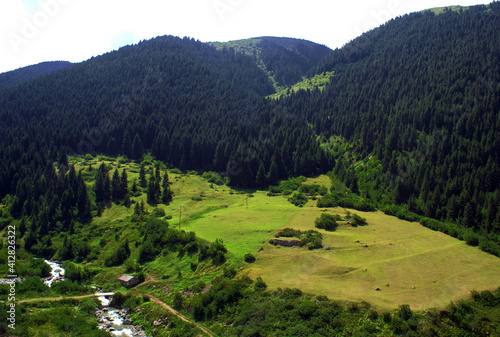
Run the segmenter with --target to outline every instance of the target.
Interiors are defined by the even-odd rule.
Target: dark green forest
[[[218,49],[193,39],[167,36],[145,41],[0,91],[0,129],[3,137],[0,149],[0,197],[11,195],[12,215],[42,220],[49,204],[57,210],[67,192],[70,200],[85,199],[79,180],[72,177],[71,189],[61,183],[68,172],[75,177],[67,165],[67,155],[94,153],[121,155],[140,161],[146,152],[180,170],[216,171],[228,176],[232,185],[244,187],[265,187],[292,176],[311,176],[330,171],[350,190],[379,208],[394,205],[388,212],[407,214],[450,222],[445,231],[495,254],[499,255],[500,212],[499,169],[500,136],[499,3],[436,15],[431,12],[415,13],[395,19],[331,53],[310,70],[311,75],[333,70],[332,82],[322,91],[301,91],[276,101],[262,98],[274,92],[270,77],[257,64],[253,57],[230,48]],[[287,57],[286,40],[270,52],[271,44],[261,41],[262,59],[272,68]],[[93,211],[80,209],[76,218],[82,221]],[[276,73],[297,73],[281,67]],[[60,178],[55,179],[55,164]]]
[[[144,202],[132,205],[130,198],[138,190],[146,192],[148,205],[169,204],[175,196],[170,189],[168,170],[206,172],[236,188],[269,189],[269,196],[297,191],[290,201],[300,208],[311,197],[318,198],[318,208],[344,206],[362,211],[381,211],[449,234],[500,257],[500,6],[499,2],[436,14],[429,11],[398,17],[331,52],[322,46],[293,39],[259,38],[259,48],[246,50],[244,42],[213,46],[193,39],[166,36],[144,41],[78,64],[53,63],[0,75],[0,230],[14,222],[25,249],[21,260],[33,262],[30,276],[47,275],[30,255],[79,262],[96,258],[97,253],[75,235],[112,203],[124,205],[131,210],[131,220],[141,231],[142,241],[135,242],[141,264],[155,260],[161,245],[169,244],[172,252],[198,256],[199,261],[223,268],[228,253],[221,240],[209,244],[196,239],[195,234],[175,230],[154,217],[166,215],[144,212]],[[498,332],[499,291],[473,292],[471,300],[451,304],[446,310],[415,313],[403,305],[396,311],[379,314],[366,303],[343,306],[324,297],[310,298],[297,289],[267,291],[263,279],[235,278],[236,272],[228,267],[205,294],[198,292],[188,303],[178,302],[177,309],[213,326],[226,322],[219,330],[245,336],[286,335],[385,334],[416,336],[494,334]],[[149,164],[140,166],[139,181],[130,181],[124,168],[111,170],[105,164],[76,170],[68,158],[89,153]],[[324,89],[292,91],[278,99],[267,99],[278,87],[328,72],[334,74]],[[105,267],[120,266],[130,255],[129,239],[122,239],[116,251],[104,260]],[[332,179],[332,189],[306,190],[303,180],[325,173]],[[54,233],[65,233],[62,248],[56,251],[51,239]],[[318,228],[336,229],[336,219],[319,219]],[[256,259],[250,254],[247,263]]]
[[[293,85],[302,80],[304,76],[332,51],[327,47],[304,40],[288,38],[266,37],[261,37],[252,39],[232,41],[223,43],[211,43],[218,49],[233,49],[238,52],[241,52],[252,57],[258,66],[267,72],[272,79],[276,88],[285,88]]]
[[[480,235],[469,239],[476,246],[481,240],[486,251],[499,252],[500,214],[500,169],[499,165],[500,145],[500,44],[499,27],[500,4],[493,3],[488,6],[477,6],[458,12],[447,12],[438,16],[430,12],[416,13],[395,19],[365,34],[343,48],[335,51],[323,60],[310,74],[334,71],[331,83],[323,92],[299,92],[281,100],[278,105],[286,108],[305,123],[309,123],[316,134],[321,136],[336,154],[335,175],[340,177],[350,189],[368,198],[380,206],[389,204],[402,205],[407,212],[458,224],[449,234],[462,237],[468,235],[462,228],[471,229]]]
[[[0,90],[18,84],[25,82],[29,80],[64,68],[72,64],[70,62],[62,61],[56,61],[52,62],[44,62],[34,65],[25,67],[15,70],[0,74]]]

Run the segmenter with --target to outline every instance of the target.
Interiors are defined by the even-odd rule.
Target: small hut
[[[121,284],[126,287],[133,287],[140,283],[139,281],[136,277],[128,275],[123,275],[118,278],[118,279]]]

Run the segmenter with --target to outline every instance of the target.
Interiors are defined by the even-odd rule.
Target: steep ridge
[[[234,51],[243,53],[252,57],[257,64],[268,74],[272,80],[277,91],[301,81],[311,68],[315,67],[322,58],[328,55],[332,51],[328,47],[304,40],[290,38],[268,37],[260,37],[256,38],[232,41],[223,43],[217,42],[211,44],[220,49],[233,49]]]

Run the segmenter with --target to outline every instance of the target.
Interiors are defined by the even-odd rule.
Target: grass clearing
[[[303,248],[287,248],[266,244],[264,250],[255,255],[258,261],[247,268],[248,275],[253,278],[261,276],[271,288],[297,287],[306,292],[317,295],[326,295],[332,299],[347,301],[367,301],[379,309],[393,309],[404,303],[417,310],[433,307],[443,308],[451,301],[469,296],[471,290],[495,289],[499,286],[498,277],[500,273],[500,259],[439,232],[435,232],[416,223],[412,223],[388,216],[380,212],[368,213],[350,210],[368,219],[369,225],[355,228],[341,223],[336,232],[321,231],[324,237],[323,244],[332,248],[328,251],[324,250],[309,251]],[[314,219],[323,212],[311,202],[284,226],[302,230],[314,229]],[[344,214],[342,207],[326,211],[332,214]]]
[[[332,249],[308,251],[304,248],[272,246],[268,242],[278,229],[288,227],[305,231],[314,228],[314,220],[324,212],[345,215],[343,208],[321,209],[316,207],[316,201],[310,201],[302,208],[294,206],[284,196],[268,197],[265,191],[240,191],[210,183],[201,176],[194,174],[169,173],[174,199],[170,205],[156,205],[164,209],[171,225],[187,231],[194,231],[198,237],[211,242],[221,238],[229,251],[230,264],[240,266],[246,253],[252,253],[258,260],[252,264],[246,264],[243,272],[254,278],[261,276],[270,288],[297,287],[307,293],[327,296],[332,299],[357,302],[366,301],[381,310],[397,308],[400,304],[408,304],[416,310],[434,307],[442,308],[452,301],[469,296],[471,290],[495,289],[499,286],[500,260],[447,235],[426,228],[417,223],[411,223],[377,212],[368,213],[350,210],[368,219],[368,225],[354,228],[343,221],[335,232],[322,231],[324,245]],[[141,239],[134,232],[137,225],[126,220],[134,210],[113,204],[99,218],[95,218],[89,229],[109,238],[104,248],[107,252],[119,243],[113,241],[114,233],[121,233],[119,241],[127,236],[131,245]],[[190,258],[179,259],[170,254],[149,264],[146,270],[149,275],[156,275],[162,283],[180,282],[184,285],[192,285],[197,279],[221,270],[204,270],[203,265],[194,274],[190,269]],[[127,169],[130,186],[134,179],[138,179],[139,165],[132,163],[121,164],[103,159],[113,170],[118,167]],[[314,184],[330,187],[330,179],[325,176],[307,179],[306,184]],[[95,170],[101,162],[95,159],[78,165],[77,169],[86,168],[90,162]],[[137,202],[147,199],[143,193],[131,199]],[[92,247],[99,245],[99,239],[93,238]],[[115,268],[112,273],[114,277],[123,270]],[[154,208],[149,205],[145,205],[149,212]],[[169,280],[160,280],[168,274]]]

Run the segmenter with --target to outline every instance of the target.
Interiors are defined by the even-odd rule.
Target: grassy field
[[[256,263],[247,265],[242,272],[253,278],[261,276],[271,288],[297,287],[307,293],[327,296],[332,299],[347,301],[366,301],[380,309],[392,309],[401,304],[410,304],[413,309],[423,309],[431,307],[443,307],[451,301],[468,296],[471,290],[495,289],[499,286],[500,260],[449,236],[428,229],[417,223],[411,223],[378,212],[368,213],[350,210],[368,219],[368,225],[354,228],[343,222],[335,232],[323,232],[323,244],[332,249],[308,251],[304,248],[293,248],[274,246],[268,243],[279,228],[291,227],[302,230],[314,229],[314,221],[323,212],[344,215],[344,208],[318,209],[313,200],[301,208],[294,206],[284,196],[268,197],[265,191],[240,191],[210,183],[200,175],[169,173],[174,200],[170,205],[157,205],[173,218],[168,222],[173,226],[195,232],[197,236],[212,242],[216,239],[222,239],[230,254],[233,265],[241,265],[245,253],[253,253],[257,258]],[[141,238],[132,235],[135,224],[130,224],[125,220],[134,210],[113,204],[103,212],[102,218],[95,218],[89,230],[98,230],[106,237],[112,237],[116,231],[128,236],[131,246]],[[189,276],[189,259],[175,264],[172,255],[159,258],[147,268],[156,276],[169,275],[175,278],[178,273]],[[139,166],[133,163],[119,164],[119,170],[127,169],[130,183],[138,178]],[[325,176],[307,179],[306,184],[317,184],[330,187],[330,179]],[[95,169],[101,162],[98,158],[76,167],[88,167],[89,162]],[[136,203],[146,199],[144,194],[132,198]],[[118,161],[104,161],[114,169],[118,166]],[[111,240],[107,243],[106,250],[111,250],[115,243]],[[188,283],[195,282],[195,274],[184,281]],[[148,205],[147,209],[151,211],[153,207]],[[98,238],[92,245],[98,245]]]
[[[429,10],[434,13],[439,15],[445,12],[445,10],[451,10],[449,11],[459,12],[462,8],[462,10],[466,10],[470,7],[466,6],[450,6],[446,7],[439,7],[428,9]]]
[[[270,98],[277,99],[281,97],[285,97],[290,95],[292,91],[296,92],[300,90],[308,90],[306,89],[312,90],[317,88],[322,91],[326,85],[330,83],[330,79],[334,74],[334,72],[325,72],[327,73],[318,74],[311,78],[307,78],[289,88],[283,90],[274,94],[269,96]]]
[[[346,224],[340,225],[336,232],[322,232],[324,237],[323,243],[332,249],[311,251],[301,248],[287,248],[266,244],[264,250],[256,254],[257,262],[247,269],[248,275],[253,278],[261,276],[271,288],[283,287],[296,287],[308,293],[326,295],[330,298],[348,301],[366,301],[380,309],[392,309],[403,303],[408,304],[415,309],[423,309],[431,307],[443,307],[451,301],[468,296],[471,290],[495,289],[499,286],[500,260],[449,236],[428,229],[416,223],[412,223],[388,216],[380,212],[368,213],[350,210],[368,219],[368,225],[354,228]],[[324,211],[314,207],[314,203],[310,202],[284,226],[303,230],[314,229],[314,219]],[[326,212],[333,214],[345,214],[341,207]]]

